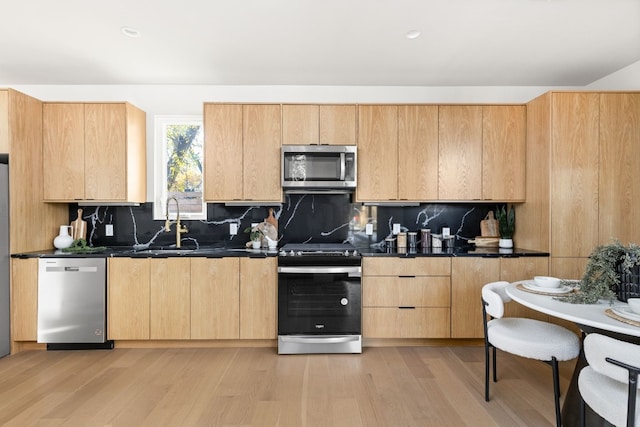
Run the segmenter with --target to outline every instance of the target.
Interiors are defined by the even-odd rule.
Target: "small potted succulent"
[[[515,210],[512,205],[509,210],[506,204],[496,208],[496,215],[498,223],[498,230],[500,235],[499,246],[501,248],[513,248],[513,237],[515,230]]]
[[[260,249],[263,235],[263,232],[256,226],[254,227],[247,227],[244,231],[248,233],[250,238],[253,249]]]

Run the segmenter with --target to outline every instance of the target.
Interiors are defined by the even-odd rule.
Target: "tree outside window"
[[[201,117],[188,117],[162,116],[156,118],[156,177],[156,189],[154,209],[154,219],[166,219],[166,202],[168,198],[175,197],[179,202],[181,219],[206,219],[206,205],[203,201],[203,129]],[[170,217],[175,219],[176,211],[176,204],[172,202],[169,206]]]

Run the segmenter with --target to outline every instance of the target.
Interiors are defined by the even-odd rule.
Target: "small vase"
[[[513,239],[509,238],[500,238],[499,241],[499,247],[502,248],[513,248]]]
[[[55,237],[53,243],[56,248],[61,249],[70,247],[73,243],[74,240],[70,233],[73,227],[65,225],[61,225],[60,228],[59,235]]]
[[[261,241],[259,240],[255,241],[252,241],[252,245],[253,249],[260,249],[261,247]]]

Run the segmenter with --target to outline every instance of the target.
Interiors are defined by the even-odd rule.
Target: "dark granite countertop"
[[[100,251],[75,253],[54,249],[13,254],[12,257],[17,258],[101,258],[116,257],[149,258],[184,257],[204,257],[211,258],[234,257],[266,257],[277,256],[277,251],[265,248],[261,249],[254,249],[215,247],[184,248],[178,249],[174,247],[140,248],[135,248],[130,247],[109,247]]]
[[[401,250],[388,251],[382,248],[357,248],[363,256],[390,257],[440,257],[444,256],[451,257],[480,257],[493,258],[497,257],[550,256],[548,252],[535,251],[521,248],[503,249],[496,247],[489,247],[461,246],[460,247],[448,248],[444,249],[438,248],[428,248],[424,249],[418,248],[414,250],[409,249]]]

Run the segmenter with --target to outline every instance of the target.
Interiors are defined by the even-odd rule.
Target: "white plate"
[[[530,290],[538,292],[550,293],[557,294],[561,294],[569,292],[572,288],[565,286],[560,286],[556,288],[551,288],[538,286],[532,281],[522,282],[523,287]]]
[[[640,321],[640,314],[638,314],[634,312],[627,306],[615,306],[611,308],[614,313],[622,317],[635,321]]]

